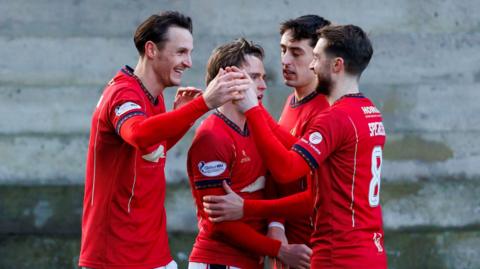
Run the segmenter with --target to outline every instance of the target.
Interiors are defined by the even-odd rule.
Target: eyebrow
[[[177,51],[187,50],[188,52],[188,50],[193,51],[193,48],[191,49],[187,47],[179,47],[178,46]]]
[[[300,47],[291,47],[287,48],[289,49],[296,52],[305,52],[305,50]]]
[[[253,73],[248,73],[249,76],[253,76],[253,75],[262,77],[266,77],[266,74],[264,74],[256,72],[251,72]]]

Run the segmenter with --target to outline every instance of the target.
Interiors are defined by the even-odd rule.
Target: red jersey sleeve
[[[125,141],[138,148],[146,148],[150,146],[166,140],[170,141],[170,146],[176,141],[197,119],[209,110],[202,96],[198,97],[184,106],[176,110],[156,115],[148,118],[141,112],[141,107],[137,111],[137,106],[142,106],[132,101],[128,106],[136,108],[129,110],[120,116],[120,119],[113,121],[117,131]],[[121,107],[130,101],[125,101],[122,103],[118,103],[112,110],[113,114],[117,107]]]
[[[265,197],[268,199],[275,199],[279,197],[277,185],[274,181],[270,173],[267,173],[265,177],[266,177],[265,192]],[[282,217],[267,217],[269,222],[275,221],[280,223],[285,224],[285,219],[282,215]]]
[[[199,132],[195,138],[193,143],[189,151],[189,156],[190,170],[192,174],[194,186],[196,190],[206,189],[215,187],[222,188],[222,184],[223,180],[227,180],[230,185],[231,177],[231,169],[235,159],[232,142],[224,136],[221,135],[210,130],[207,131]]]
[[[313,198],[311,177],[307,175],[307,183],[308,185],[305,191],[277,199],[267,200],[244,200],[244,217],[277,218],[280,220],[283,218],[301,218],[312,213],[314,203]]]
[[[140,119],[146,119],[147,115],[147,110],[146,105],[144,100],[135,90],[131,89],[122,89],[114,96],[109,107],[107,112],[110,123],[112,124],[118,134],[120,134],[120,130],[125,122],[129,119],[134,117],[138,117]]]
[[[286,148],[290,148],[293,144],[297,142],[298,140],[295,136],[291,135],[288,131],[281,127],[273,118],[266,109],[262,106],[260,106],[264,117],[271,129],[274,134],[278,139]]]
[[[167,140],[166,147],[167,152],[169,150],[174,146],[175,146],[180,139],[187,133],[189,129],[193,126],[194,122],[193,122],[187,126],[182,130],[180,130],[178,135]]]
[[[257,255],[277,256],[281,243],[280,241],[269,238],[259,233],[251,227],[240,221],[230,221],[218,223],[213,223],[208,220],[208,215],[204,212],[203,203],[203,196],[208,195],[221,195],[225,194],[222,184],[225,179],[231,185],[231,179],[230,174],[234,159],[232,143],[222,136],[216,135],[211,132],[199,133],[189,151],[189,170],[193,179],[192,185],[195,198],[199,213],[205,221],[208,230],[212,237],[223,241]]]
[[[293,145],[292,149],[302,156],[311,168],[312,170],[317,169],[320,164],[335,150],[338,144],[342,139],[345,130],[343,126],[349,126],[345,124],[346,117],[341,113],[333,111],[327,113],[323,113],[317,117],[309,129],[305,134],[297,143]]]
[[[289,182],[294,181],[301,177],[306,175],[310,170],[310,168],[303,158],[295,151],[285,147],[274,134],[267,122],[260,106],[256,106],[245,113],[252,134],[256,145],[269,170],[277,181],[282,182]]]

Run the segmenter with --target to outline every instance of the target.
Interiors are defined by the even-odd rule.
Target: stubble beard
[[[317,76],[318,81],[316,89],[317,92],[326,96],[329,96],[331,92],[332,85],[333,85],[332,81],[331,76],[327,75],[323,75],[321,74]]]

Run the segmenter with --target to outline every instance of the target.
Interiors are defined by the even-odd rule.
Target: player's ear
[[[331,71],[335,73],[339,73],[340,71],[344,70],[344,59],[340,57],[335,57],[333,60],[332,66],[331,64],[332,69]]]
[[[150,59],[154,57],[156,55],[157,51],[157,46],[154,42],[150,41],[147,41],[144,46],[145,52],[144,56]]]

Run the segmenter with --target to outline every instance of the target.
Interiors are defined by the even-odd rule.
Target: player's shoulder
[[[112,82],[109,82],[102,95],[106,102],[113,104],[120,104],[123,102],[132,101],[140,105],[144,102],[142,100],[144,99],[141,91],[138,90],[134,85],[130,84],[123,83],[119,84],[109,84]]]
[[[200,124],[196,131],[190,148],[188,154],[190,156],[202,156],[206,154],[213,154],[221,152],[223,154],[229,153],[231,151],[233,142],[226,132],[224,131],[223,127],[219,125],[216,121],[210,118],[210,117],[214,115],[211,115]]]
[[[313,99],[312,105],[313,105],[317,108],[321,109],[322,110],[326,109],[330,107],[330,105],[325,95],[318,93]]]
[[[343,107],[332,105],[321,111],[315,114],[315,115],[312,120],[313,125],[314,124],[323,124],[326,122],[342,122],[348,119],[348,111],[346,111]]]
[[[113,97],[114,96],[125,95],[140,96],[142,91],[139,84],[137,80],[131,76],[123,72],[123,68],[107,83],[106,90],[111,91]]]
[[[214,114],[210,114],[206,119],[202,121],[197,129],[196,128],[195,139],[194,137],[195,142],[215,142],[215,141],[219,143],[227,139],[228,137],[227,133],[226,133],[224,125],[221,120],[219,120]]]

